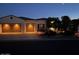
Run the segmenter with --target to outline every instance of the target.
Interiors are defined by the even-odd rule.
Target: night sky
[[[20,16],[32,18],[36,18],[47,17],[45,18],[52,17],[59,17],[60,19],[60,17],[65,15],[69,16],[73,19],[74,18],[79,18],[79,4],[61,4],[63,3],[57,4],[53,4],[55,3],[49,4],[51,3],[47,4],[46,3],[44,4],[37,4],[39,3],[35,4],[33,3],[31,4],[27,3],[23,4],[25,3],[21,4],[16,3],[18,4],[12,4],[8,3],[10,4],[0,4],[0,17],[10,15]]]

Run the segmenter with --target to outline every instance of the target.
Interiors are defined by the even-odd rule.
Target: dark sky
[[[33,4],[24,3],[26,4],[22,3],[24,4],[20,4],[16,3],[18,4],[14,4],[8,3],[10,4],[0,4],[0,17],[10,15],[21,16],[25,17],[34,18],[47,17],[45,18],[50,17],[60,17],[66,15],[70,16],[72,18],[79,18],[79,4],[61,4],[63,3],[57,4],[53,4],[55,3],[49,4],[51,3],[47,4],[46,3],[44,4],[40,4],[36,3],[38,4],[31,3]]]

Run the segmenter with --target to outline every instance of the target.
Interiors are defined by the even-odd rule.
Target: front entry
[[[26,25],[26,32],[34,32],[34,24],[32,23],[33,24],[29,23],[27,24]]]

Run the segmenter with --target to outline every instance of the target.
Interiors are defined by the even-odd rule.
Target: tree
[[[51,33],[55,32],[56,34],[56,29],[60,29],[61,23],[58,17],[49,17],[47,21],[47,27],[49,32]],[[52,30],[49,29],[52,28]]]
[[[69,25],[71,24],[71,20],[69,16],[63,16],[61,17],[62,21],[61,24],[62,22],[62,27],[65,32],[69,31]]]
[[[58,17],[49,17],[47,21],[47,27],[50,28],[50,27],[59,28],[61,23]]]

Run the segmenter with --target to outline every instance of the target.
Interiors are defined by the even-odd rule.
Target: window
[[[11,19],[13,19],[12,15],[10,18]]]
[[[45,25],[43,24],[38,24],[38,31],[44,31],[45,29]]]

